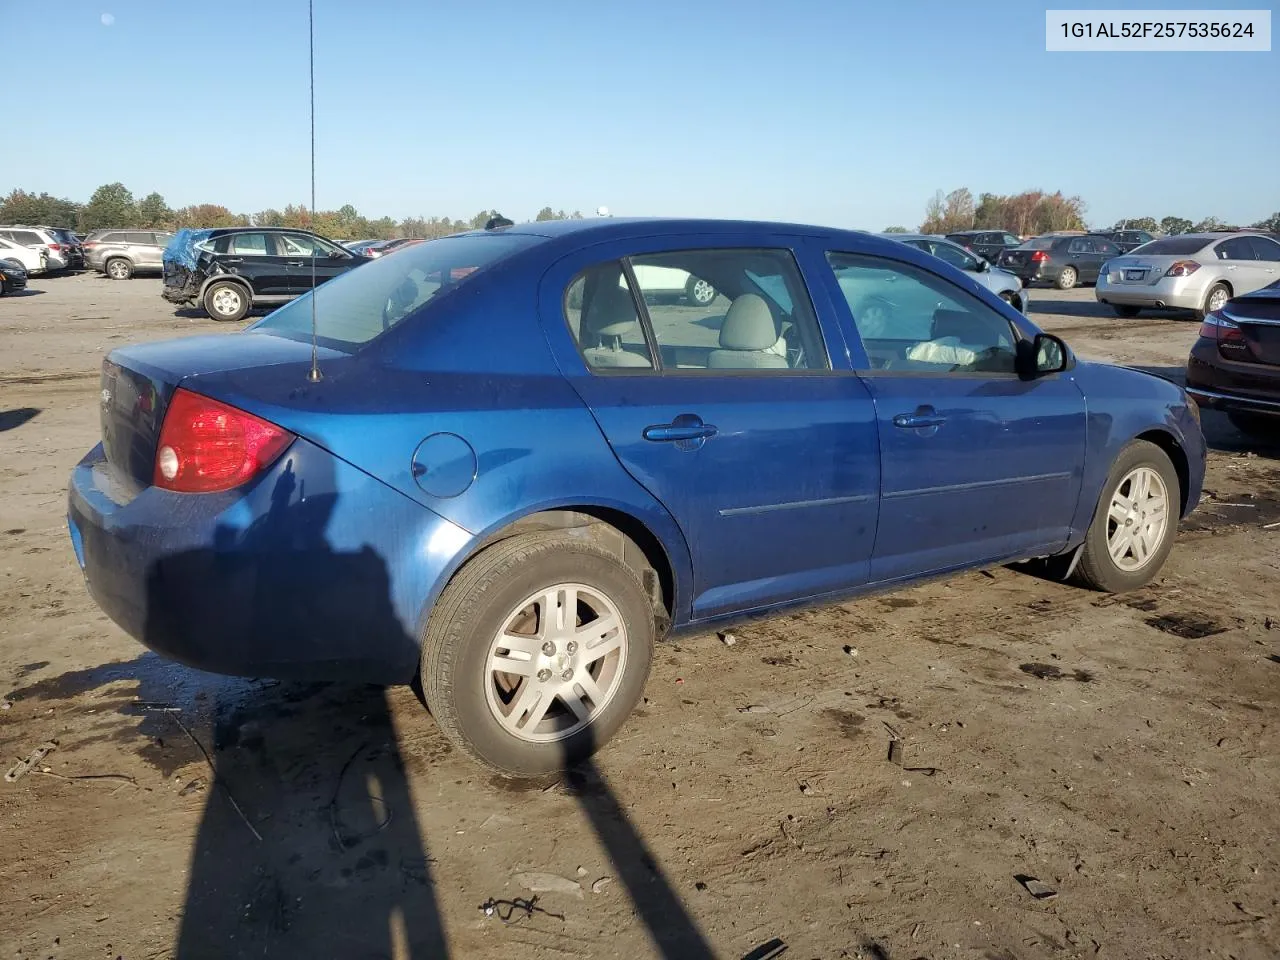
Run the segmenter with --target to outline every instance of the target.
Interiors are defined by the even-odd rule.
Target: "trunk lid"
[[[108,355],[102,366],[100,401],[101,436],[105,455],[114,475],[135,493],[152,484],[157,445],[165,413],[174,390],[189,378],[209,374],[292,365],[297,369],[296,380],[302,384],[311,358],[311,344],[274,335],[246,332],[224,336],[212,335],[119,348]],[[321,363],[331,363],[350,355],[320,347],[318,354]]]
[[[1143,256],[1123,255],[1109,260],[1106,264],[1107,272],[1105,276],[1108,283],[1116,285],[1153,285],[1163,278],[1169,267],[1180,259],[1190,259],[1170,256]]]
[[[1265,295],[1249,295],[1232,300],[1221,313],[1239,327],[1249,348],[1250,358],[1231,356],[1238,360],[1253,359],[1260,363],[1280,367],[1280,291],[1267,291]]]

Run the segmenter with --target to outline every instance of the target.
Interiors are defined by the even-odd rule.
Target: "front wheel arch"
[[[1146,441],[1160,448],[1172,462],[1179,482],[1180,492],[1180,517],[1185,517],[1189,495],[1190,477],[1190,465],[1186,452],[1175,436],[1164,430],[1150,430],[1135,436],[1133,440]]]

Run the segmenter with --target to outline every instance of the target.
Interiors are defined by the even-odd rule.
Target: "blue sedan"
[[[69,495],[70,538],[95,602],[126,631],[160,654],[207,670],[245,676],[420,683],[428,706],[446,735],[465,753],[505,776],[539,776],[587,756],[618,729],[639,699],[659,638],[793,605],[825,603],[968,568],[1030,559],[1092,588],[1124,592],[1155,577],[1201,492],[1206,452],[1196,406],[1176,384],[1132,370],[1084,361],[961,271],[908,246],[859,232],[744,222],[610,219],[507,225],[424,243],[335,279],[235,334],[118,348],[103,361],[100,442],[73,471]],[[704,302],[665,294],[699,281],[711,292]]]

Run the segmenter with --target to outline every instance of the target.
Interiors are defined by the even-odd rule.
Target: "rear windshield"
[[[1019,249],[1042,250],[1050,249],[1059,238],[1047,237],[1040,237],[1031,239],[1020,244]]]
[[[316,288],[311,295],[298,298],[265,317],[249,329],[298,338],[310,338],[312,327],[312,296],[315,301],[316,337],[328,345],[354,347],[368,342],[422,308],[431,299],[465,282],[479,271],[541,241],[541,237],[518,234],[453,236],[410,246],[392,256],[365,263]]]
[[[1174,236],[1157,239],[1136,248],[1130,253],[1134,254],[1159,255],[1182,255],[1193,254],[1212,242],[1204,238]]]

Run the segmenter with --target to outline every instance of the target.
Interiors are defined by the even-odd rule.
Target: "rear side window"
[[[1107,240],[1099,239],[1095,239],[1093,243],[1095,251],[1107,256],[1114,256],[1120,254],[1120,249],[1113,243]]]
[[[1024,242],[1020,245],[1020,249],[1033,250],[1049,250],[1055,245],[1055,238],[1049,237],[1038,237]]]
[[[10,238],[19,244],[31,246],[34,245],[44,245],[48,242],[43,239],[40,235],[32,231],[27,231],[17,230],[10,233]]]
[[[126,234],[116,232],[112,232],[101,236],[99,242],[106,243],[120,243],[125,242]]]
[[[244,233],[231,235],[228,250],[231,254],[262,256],[273,255],[274,251],[268,245],[267,235],[263,233]]]
[[[423,310],[434,299],[472,280],[486,269],[542,241],[540,237],[518,234],[489,234],[448,237],[415,245],[396,254],[360,265],[317,287],[313,293],[299,297],[272,313],[250,328],[298,339],[310,339],[313,296],[315,303],[317,339],[339,349],[361,346]]]
[[[652,355],[642,324],[634,292],[619,260],[590,267],[574,278],[566,293],[565,304],[566,319],[584,360],[593,371],[624,369],[653,369]]]
[[[1235,237],[1223,241],[1214,248],[1217,259],[1228,260],[1255,260],[1254,250],[1249,237]]]

